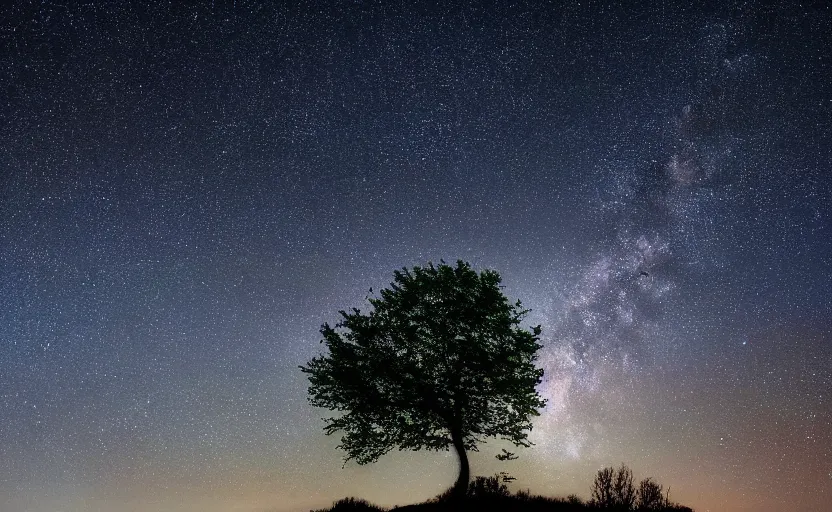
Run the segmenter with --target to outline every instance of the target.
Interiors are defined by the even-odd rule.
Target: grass
[[[447,493],[422,503],[395,507],[389,509],[372,504],[364,500],[356,498],[346,498],[335,502],[331,508],[321,509],[313,512],[447,512],[455,511],[478,512],[572,512],[597,511],[599,508],[587,503],[575,496],[564,498],[556,498],[533,495],[526,491],[521,491],[515,494],[492,494],[468,497],[464,503],[455,503],[448,500]],[[672,505],[659,509],[655,509],[650,512],[693,512],[690,508],[679,505]]]
[[[630,483],[629,494],[635,499],[617,501],[609,496],[623,496],[629,493],[609,489],[605,492],[592,492],[596,496],[607,496],[606,507],[599,506],[598,502],[586,502],[577,496],[571,495],[565,498],[556,498],[533,495],[527,490],[512,494],[505,483],[516,480],[506,473],[499,473],[491,477],[477,476],[469,484],[466,498],[462,501],[453,501],[450,489],[426,502],[387,509],[370,503],[365,500],[352,497],[342,499],[334,503],[332,507],[310,512],[457,512],[578,512],[604,510],[614,512],[694,512],[690,508],[670,502],[667,496],[662,496],[662,487],[648,479],[643,481],[638,492]],[[612,467],[598,472],[594,485],[595,490],[601,489],[605,481],[603,475],[615,477],[616,473]],[[655,487],[652,499],[646,498],[645,483]],[[632,474],[628,468],[622,464],[619,474],[631,478]],[[616,503],[642,503],[641,507],[634,505],[630,507],[613,506]],[[621,486],[626,490],[627,486]]]

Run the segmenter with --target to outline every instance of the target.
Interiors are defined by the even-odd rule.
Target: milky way
[[[542,389],[551,403],[543,416],[539,437],[547,448],[578,459],[591,442],[593,426],[580,419],[581,406],[594,407],[606,388],[629,376],[649,373],[658,353],[670,350],[655,340],[668,339],[667,331],[673,331],[679,294],[686,294],[685,285],[678,282],[686,274],[710,275],[723,258],[714,219],[731,214],[737,193],[730,190],[744,175],[754,172],[745,163],[747,149],[739,142],[748,132],[737,128],[733,116],[743,115],[738,97],[745,86],[743,74],[753,75],[749,54],[735,56],[729,33],[737,30],[725,24],[714,24],[705,29],[690,61],[703,60],[711,65],[689,102],[659,124],[660,143],[655,145],[665,151],[650,159],[610,160],[599,171],[597,193],[589,202],[590,209],[610,229],[592,261],[580,272],[549,321],[550,339],[542,359],[548,375]]]

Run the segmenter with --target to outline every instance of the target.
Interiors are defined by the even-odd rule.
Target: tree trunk
[[[451,433],[453,444],[457,452],[459,460],[459,475],[452,492],[452,498],[456,501],[460,501],[464,499],[467,493],[470,476],[470,470],[469,463],[463,441],[463,437],[459,431],[454,429]]]

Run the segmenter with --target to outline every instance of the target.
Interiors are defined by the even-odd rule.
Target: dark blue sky
[[[832,13],[827,2],[768,8],[749,1],[708,9],[683,5],[605,6],[596,2],[461,5],[339,2],[267,7],[244,2],[142,7],[100,2],[64,5],[21,2],[0,14],[0,461],[0,508],[25,511],[65,510],[305,510],[351,494],[389,505],[427,499],[452,482],[455,459],[435,454],[398,454],[369,467],[341,466],[336,440],[323,436],[321,415],[306,404],[306,384],[297,368],[320,350],[318,328],[390,281],[394,268],[460,258],[502,273],[507,293],[533,310],[531,322],[543,324],[544,395],[549,401],[519,462],[498,465],[489,452],[471,460],[475,475],[507,469],[535,493],[584,495],[596,468],[627,461],[637,473],[671,485],[678,500],[702,510],[817,510],[832,497],[832,232]]]

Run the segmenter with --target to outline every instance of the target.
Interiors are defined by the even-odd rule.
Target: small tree
[[[632,471],[623,463],[617,471],[612,466],[598,471],[591,490],[591,499],[590,504],[598,508],[621,510],[630,510],[633,506],[635,499],[635,489],[633,485],[633,478]]]
[[[459,458],[459,476],[453,488],[453,497],[464,498],[471,475],[466,451],[475,449],[489,437],[497,437],[528,448],[529,417],[545,404],[535,389],[544,372],[536,366],[540,326],[528,331],[519,326],[526,313],[519,301],[513,304],[502,293],[499,273],[487,269],[479,273],[460,260],[455,267],[443,263],[393,272],[395,281],[376,298],[368,298],[373,310],[366,314],[357,309],[340,312],[342,319],[334,328],[325,323],[320,330],[328,352],[299,368],[310,378],[309,397],[312,405],[337,411],[341,414],[325,419],[324,433],[344,432],[339,447],[346,452],[345,462],[354,458],[360,465],[373,462],[396,446],[400,450],[446,450],[453,446]],[[504,451],[500,458],[510,458],[514,455]]]
[[[636,508],[640,511],[656,511],[663,510],[667,505],[667,501],[663,494],[663,487],[648,477],[642,480],[639,485],[636,495]]]
[[[600,508],[610,508],[614,505],[613,496],[613,487],[614,469],[611,467],[607,467],[598,471],[592,486],[590,502],[593,506]]]
[[[633,475],[631,470],[623,463],[616,473],[613,485],[613,492],[615,507],[624,510],[630,510],[634,504],[635,498],[635,489],[633,483]]]

